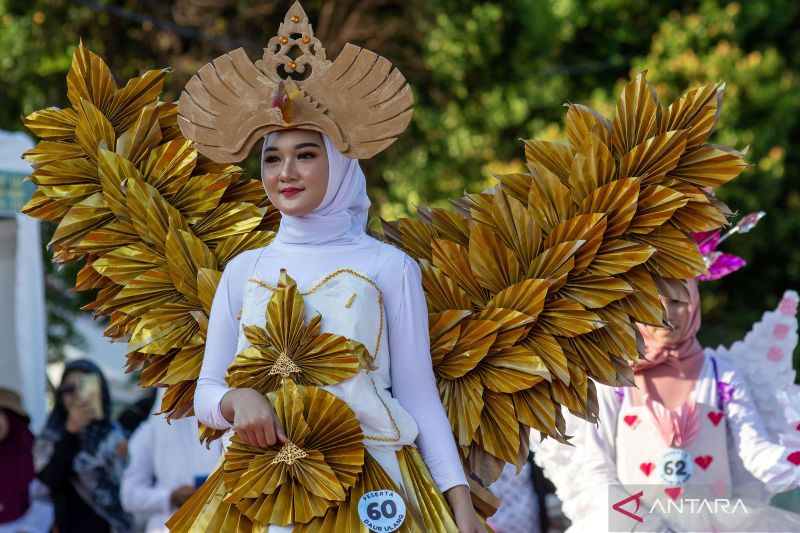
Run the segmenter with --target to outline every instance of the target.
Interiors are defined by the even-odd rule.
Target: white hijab
[[[277,243],[315,245],[351,242],[364,234],[368,218],[368,209],[371,204],[366,191],[366,179],[357,159],[348,158],[337,150],[327,135],[322,134],[328,158],[329,172],[327,189],[323,200],[315,210],[305,216],[293,216],[282,213],[280,225],[276,238]],[[265,137],[262,149],[262,179],[264,153],[269,144],[270,135]]]

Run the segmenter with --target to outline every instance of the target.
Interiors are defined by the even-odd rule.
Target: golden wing
[[[407,127],[412,117],[413,94],[405,78],[387,59],[367,50],[348,43],[330,66],[315,77],[311,78],[303,85],[303,90],[319,102],[324,109],[332,110],[338,128],[346,134],[347,149],[340,151],[351,158],[368,159],[392,144]]]
[[[616,117],[611,122],[585,106],[569,105],[565,125],[567,142],[527,141],[525,147],[528,172],[501,176],[494,191],[471,195],[454,202],[455,212],[421,207],[418,218],[384,222],[385,235],[419,261],[430,314],[431,351],[441,397],[467,467],[485,483],[494,482],[505,462],[520,464],[527,456],[528,427],[565,441],[561,405],[587,420],[596,421],[597,407],[593,380],[610,385],[632,385],[630,363],[638,359],[636,321],[659,326],[664,321],[659,294],[686,299],[685,280],[707,271],[702,258],[689,233],[717,228],[726,222],[727,208],[705,189],[725,184],[747,167],[740,152],[706,143],[718,120],[723,86],[706,86],[690,91],[664,111],[643,72],[626,86],[617,105]]]
[[[175,418],[191,414],[194,389],[202,361],[208,317],[215,290],[226,263],[244,250],[263,246],[271,240],[280,214],[270,205],[259,182],[240,179],[241,169],[205,159],[178,129],[176,105],[159,102],[165,71],[148,71],[119,90],[105,62],[81,46],[76,51],[67,81],[71,109],[47,108],[23,119],[27,127],[43,139],[24,156],[36,167],[30,178],[38,188],[22,212],[59,223],[53,238],[55,261],[63,262],[83,259],[86,263],[78,275],[76,290],[99,289],[96,300],[86,308],[110,319],[105,334],[114,340],[128,341],[128,370],[140,370],[142,386],[168,386],[162,408]]]
[[[268,125],[282,122],[280,109],[271,107],[270,101],[276,85],[257,70],[243,49],[239,48],[217,58],[200,69],[187,84],[179,99],[179,124],[185,136],[194,140],[199,151],[215,161],[236,162],[243,160],[248,155],[254,144],[268,132]]]

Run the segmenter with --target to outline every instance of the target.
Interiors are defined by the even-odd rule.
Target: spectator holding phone
[[[66,366],[61,383],[56,393],[55,404],[42,435],[35,441],[34,454],[37,476],[49,489],[55,509],[55,524],[59,533],[128,533],[131,529],[132,519],[122,508],[119,497],[119,487],[125,459],[120,453],[120,443],[124,442],[124,435],[118,426],[111,421],[111,401],[106,381],[99,368],[88,360],[75,360]]]
[[[196,418],[190,417],[169,421],[162,415],[153,414],[135,430],[129,442],[129,463],[124,473],[121,486],[121,499],[123,506],[129,513],[147,518],[145,533],[164,533],[168,531],[164,524],[181,505],[186,502],[214,468],[222,453],[220,441],[216,440],[207,448],[199,442],[198,424]],[[163,394],[163,388],[156,398],[154,410],[158,412]]]

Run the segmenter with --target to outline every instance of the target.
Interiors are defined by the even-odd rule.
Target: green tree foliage
[[[800,251],[795,244],[800,236],[800,162],[791,140],[799,138],[800,84],[797,49],[800,39],[795,30],[800,10],[793,2],[747,2],[725,4],[705,1],[695,10],[683,13],[674,11],[662,22],[653,37],[648,54],[636,59],[634,68],[648,68],[659,92],[670,101],[680,88],[710,80],[726,81],[725,100],[717,138],[720,143],[750,149],[748,160],[754,167],[718,192],[720,197],[741,214],[764,209],[768,214],[760,226],[747,236],[732,239],[722,246],[748,260],[748,266],[725,279],[704,286],[705,327],[701,330],[705,341],[716,343],[741,335],[763,310],[776,304],[784,289],[800,287]]]
[[[304,5],[331,57],[349,40],[390,57],[412,82],[417,103],[411,129],[388,151],[365,163],[376,214],[390,219],[413,211],[417,204],[443,205],[464,191],[475,192],[494,184],[492,173],[512,171],[523,166],[522,138],[561,139],[565,101],[585,103],[608,115],[624,81],[643,68],[666,104],[690,86],[719,81],[727,82],[722,118],[716,139],[721,143],[748,149],[753,168],[719,192],[719,196],[742,214],[762,208],[769,214],[753,234],[726,242],[725,249],[749,259],[745,270],[703,287],[705,319],[701,340],[713,345],[738,339],[762,312],[775,304],[785,288],[800,287],[800,249],[794,245],[800,237],[800,159],[790,142],[798,137],[800,32],[792,31],[800,22],[800,4],[787,0],[750,0],[743,2],[712,0],[657,2],[646,0],[517,0],[479,2],[463,0],[305,0]],[[21,129],[19,116],[47,105],[63,105],[65,98],[64,76],[79,38],[105,58],[120,81],[147,68],[172,66],[167,96],[175,99],[188,78],[205,62],[241,44],[256,58],[292,1],[269,2],[221,0],[125,1],[0,0],[0,128]]]

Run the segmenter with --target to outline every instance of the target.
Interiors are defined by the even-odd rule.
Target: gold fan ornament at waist
[[[288,525],[295,523],[306,523],[342,502],[360,474],[364,461],[363,437],[358,420],[346,403],[319,387],[298,385],[288,378],[283,384],[283,388],[267,395],[288,438],[286,443],[278,443],[265,449],[247,445],[235,435],[226,452],[223,467],[223,477],[226,489],[225,503],[234,504],[240,512],[253,521],[262,524]]]

